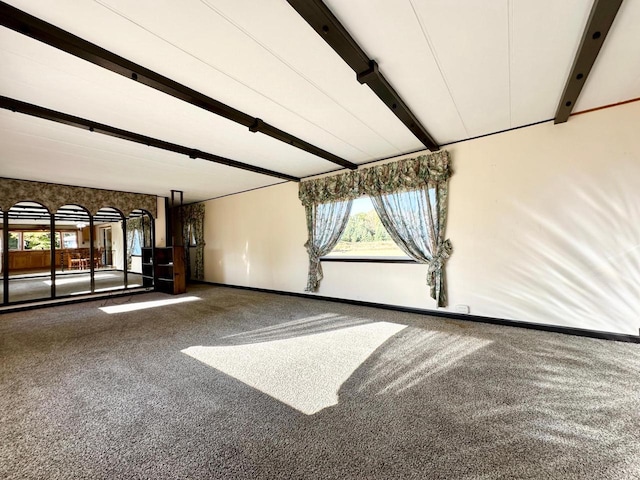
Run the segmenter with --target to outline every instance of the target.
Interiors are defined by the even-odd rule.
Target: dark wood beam
[[[439,150],[439,146],[398,94],[380,71],[376,62],[370,59],[349,33],[325,4],[320,0],[286,0],[299,14],[349,66],[356,74],[356,78],[360,83],[368,85],[385,104],[426,147],[432,151]]]
[[[252,132],[259,132],[324,159],[349,169],[356,169],[357,165],[279,129],[258,118],[251,116],[164,76],[124,58],[1,1],[0,2],[0,25],[30,37],[82,59],[203,109],[245,126]]]
[[[582,89],[591,70],[622,3],[622,0],[594,0],[593,6],[583,34],[579,48],[575,56],[573,64],[562,95],[555,114],[554,124],[562,123],[567,121],[578,99]]]
[[[193,159],[198,158],[240,169],[269,176],[297,182],[299,178],[237,161],[198,150],[132,132],[53,110],[0,95],[0,108],[17,112],[98,133],[145,145],[188,156]]]

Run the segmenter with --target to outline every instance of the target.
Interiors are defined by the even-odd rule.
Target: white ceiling
[[[277,127],[357,165],[425,148],[367,87],[359,84],[353,71],[284,0],[84,0],[8,0],[10,4],[100,46]],[[437,142],[444,144],[554,118],[593,0],[349,0],[324,1],[392,84]],[[304,177],[336,170],[339,166],[128,79],[5,28],[0,29],[0,94],[30,103],[293,176]],[[17,113],[0,110],[0,176],[138,192],[167,196],[171,189],[184,190],[187,203],[278,183],[282,180],[136,144]],[[576,112],[640,97],[640,0],[625,0],[578,102]]]

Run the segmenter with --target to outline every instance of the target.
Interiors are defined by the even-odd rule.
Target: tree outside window
[[[51,237],[49,232],[23,232],[23,246],[24,250],[51,250]]]
[[[350,216],[344,232],[336,246],[326,257],[338,257],[377,258],[383,257],[400,258],[408,258],[392,239],[383,225],[373,206],[369,197],[362,197],[353,201]]]
[[[9,235],[9,243],[8,241],[9,250],[19,250],[21,245],[20,238],[20,233],[18,232],[10,232]]]

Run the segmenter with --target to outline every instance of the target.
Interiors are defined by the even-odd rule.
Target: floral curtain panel
[[[205,208],[204,204],[199,203],[197,204],[192,204],[180,207],[180,212],[182,223],[182,232],[185,251],[187,269],[190,270],[192,249],[195,256],[194,267],[194,271],[190,272],[190,278],[200,280],[204,280],[204,249],[205,245],[204,236],[204,218]]]
[[[132,258],[133,244],[135,232],[137,230],[139,234],[140,239],[143,227],[143,217],[134,217],[126,220],[126,228],[127,262],[127,271],[131,270],[132,266]]]
[[[308,211],[319,205],[349,201],[365,195],[370,197],[383,223],[396,242],[412,259],[428,265],[427,283],[438,306],[446,306],[446,292],[444,276],[444,265],[452,251],[451,242],[445,238],[447,211],[448,181],[451,174],[449,153],[445,150],[386,164],[313,180],[301,182],[299,188],[299,197],[307,211],[307,223],[314,220]],[[309,286],[313,286],[312,258],[310,254]]]
[[[325,203],[317,205],[310,205],[305,207],[308,233],[308,240],[305,244],[309,257],[309,271],[306,291],[316,292],[323,277],[320,257],[328,254],[337,244],[346,226],[351,208],[352,200]]]

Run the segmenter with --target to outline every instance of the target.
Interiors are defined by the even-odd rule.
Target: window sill
[[[379,257],[348,257],[321,257],[320,260],[322,262],[334,262],[357,263],[386,263],[409,264],[420,264],[413,259],[407,258]]]

